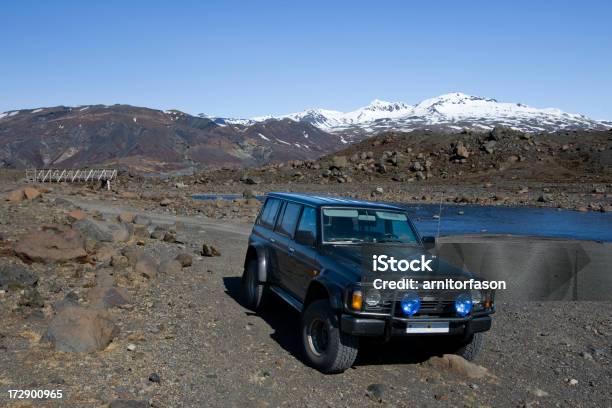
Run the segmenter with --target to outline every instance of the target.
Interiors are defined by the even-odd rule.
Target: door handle
[[[269,238],[269,240],[271,243],[275,243],[277,241],[273,238]]]
[[[295,250],[293,247],[289,247],[288,249],[291,255],[292,254],[296,251]]]

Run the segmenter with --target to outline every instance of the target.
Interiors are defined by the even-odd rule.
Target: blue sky
[[[426,98],[457,91],[540,107],[555,107],[601,119],[612,119],[612,7],[608,1],[555,2],[523,1],[503,2],[315,1],[302,2],[258,1],[178,2],[162,1],[14,1],[0,2],[0,111],[44,106],[124,103],[163,109],[175,108],[189,112],[241,117],[292,112],[315,106],[350,111],[376,98],[414,103]]]

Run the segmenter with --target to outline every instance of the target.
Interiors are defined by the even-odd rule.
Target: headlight
[[[402,298],[400,303],[402,311],[405,315],[410,316],[414,315],[420,308],[420,299],[418,295],[414,292],[407,292]]]
[[[482,303],[484,298],[483,293],[479,290],[472,289],[470,293],[473,305],[478,306],[480,306]]]
[[[371,307],[375,306],[379,304],[381,300],[381,295],[379,291],[377,290],[371,290],[366,293],[365,302],[367,306],[371,306]]]
[[[455,309],[457,314],[461,317],[465,317],[471,312],[473,305],[471,297],[465,294],[460,294],[455,300]]]

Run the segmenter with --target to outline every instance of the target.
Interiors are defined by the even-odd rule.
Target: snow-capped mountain
[[[459,131],[464,129],[477,130],[490,130],[498,124],[526,132],[549,132],[561,130],[601,130],[610,128],[609,123],[592,119],[580,114],[567,113],[555,108],[539,109],[519,103],[511,103],[499,102],[494,99],[468,95],[456,92],[424,100],[414,106],[401,102],[390,102],[374,100],[367,106],[348,112],[324,109],[311,109],[286,115],[257,117],[249,120],[239,119],[215,119],[215,121],[242,125],[274,119],[289,119],[299,122],[308,123],[328,132],[343,133],[347,135],[366,135],[385,130],[408,131],[416,129],[426,129],[450,131]]]

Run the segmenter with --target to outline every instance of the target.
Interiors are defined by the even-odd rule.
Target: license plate
[[[427,322],[425,323],[407,323],[406,333],[417,334],[422,333],[420,334],[427,333],[449,333],[449,322]]]

